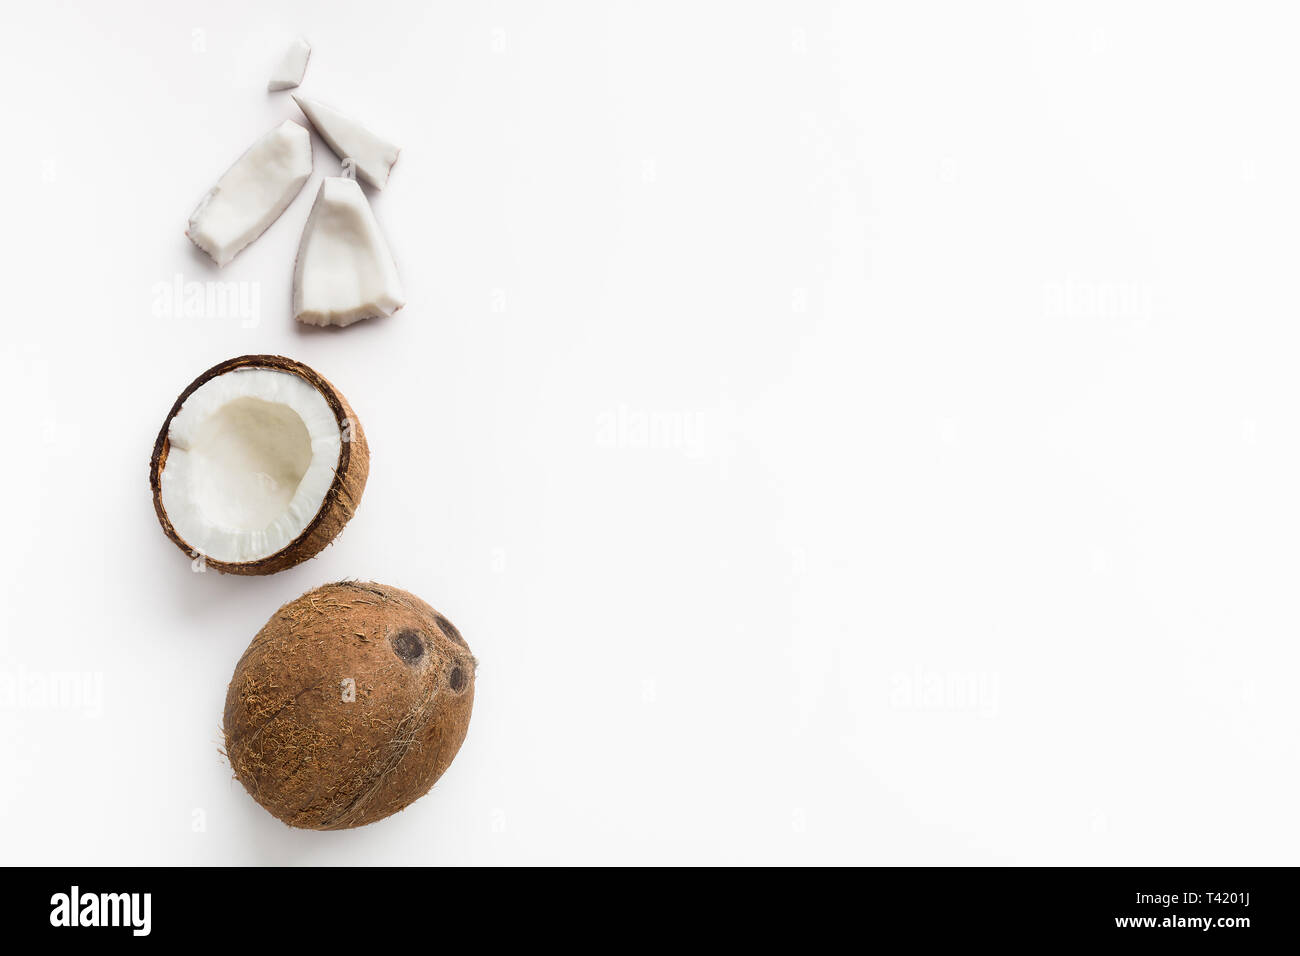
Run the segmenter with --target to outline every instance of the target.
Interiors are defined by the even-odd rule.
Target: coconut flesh
[[[310,135],[304,127],[286,120],[259,140],[243,154],[205,195],[190,218],[186,235],[220,266],[226,265],[244,248],[264,232],[285,210],[313,172]]]
[[[294,94],[293,98],[315,129],[341,160],[351,160],[360,178],[381,190],[386,186],[393,165],[397,160],[400,150],[397,146],[377,135],[360,122],[325,104]]]
[[[365,318],[389,316],[404,305],[405,299],[394,260],[369,204],[357,181],[343,177],[325,177],[306,222],[298,251],[293,280],[294,317],[304,324],[346,326]]]
[[[156,508],[167,532],[188,554],[201,555],[220,570],[265,574],[307,559],[327,544],[350,516],[360,492],[355,474],[368,454],[349,409],[329,385],[304,366],[271,357],[249,357],[223,371],[203,377],[178,401],[160,436],[153,467]]]
[[[310,56],[310,46],[305,39],[299,38],[291,42],[287,48],[268,82],[268,91],[277,91],[294,88],[301,84]]]
[[[223,722],[226,754],[238,779],[259,804],[286,824],[309,829],[343,829],[371,823],[400,810],[427,792],[452,762],[467,733],[473,702],[476,662],[460,632],[443,616],[412,593],[375,583],[341,582],[315,589],[281,608],[254,638],[237,665],[227,693]]]

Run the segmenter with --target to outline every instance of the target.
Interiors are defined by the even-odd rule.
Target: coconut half
[[[315,129],[341,160],[351,159],[360,177],[382,191],[386,185],[393,165],[397,160],[400,148],[379,136],[358,121],[320,102],[293,95],[295,101]]]
[[[292,42],[286,50],[268,82],[268,91],[277,91],[294,88],[301,84],[310,56],[311,48],[305,39],[299,38]]]
[[[203,198],[189,220],[186,235],[220,266],[224,266],[271,225],[289,205],[312,174],[311,134],[299,124],[287,120],[259,140],[242,155]]]
[[[155,442],[149,479],[156,513],[165,532],[185,553],[224,573],[270,574],[311,558],[331,542],[354,513],[368,477],[369,448],[357,417],[340,392],[310,367],[281,356],[251,355],[228,360],[206,371],[185,389],[173,405]]]
[[[340,177],[325,177],[305,225],[295,265],[293,285],[294,317],[305,324],[345,326],[366,318],[391,315],[406,303],[392,255],[366,198],[356,180]]]

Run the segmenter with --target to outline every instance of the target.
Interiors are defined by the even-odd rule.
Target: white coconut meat
[[[392,255],[366,198],[357,182],[343,177],[324,178],[305,226],[295,266],[293,289],[295,319],[306,324],[345,326],[366,318],[388,316],[406,304]]]
[[[169,449],[160,479],[161,503],[177,534],[197,553],[219,561],[238,563],[257,561],[278,553],[300,536],[320,511],[335,477],[343,439],[338,421],[323,395],[303,378],[276,369],[251,368],[231,371],[210,379],[191,394],[168,425]]]
[[[333,108],[316,101],[293,95],[295,101],[316,130],[339,158],[352,160],[359,177],[381,190],[386,186],[392,166],[397,159],[401,149],[376,134],[359,122]]]
[[[291,121],[286,121],[264,136],[245,152],[204,197],[190,218],[186,235],[220,266],[224,266],[271,225],[289,205],[311,175],[312,161],[310,134],[304,127]]]
[[[286,50],[268,82],[268,91],[277,91],[294,88],[301,84],[310,56],[311,48],[305,39],[299,38],[292,42]]]

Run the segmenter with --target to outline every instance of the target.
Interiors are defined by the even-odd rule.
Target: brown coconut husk
[[[227,562],[204,557],[205,565],[224,573],[251,575],[271,574],[296,565],[315,556],[336,537],[355,512],[368,477],[370,455],[366,438],[358,418],[342,394],[321,375],[308,366],[283,356],[267,355],[245,355],[222,362],[200,375],[180,394],[167,416],[157,437],[150,462],[150,483],[155,511],[165,533],[189,557],[198,557],[198,552],[179,536],[166,514],[161,497],[161,475],[165,467],[169,449],[168,433],[171,422],[189,396],[213,377],[244,368],[270,368],[294,374],[305,380],[322,394],[335,416],[344,437],[334,479],[316,515],[300,535],[279,552],[253,562]]]
[[[424,601],[406,591],[378,584],[345,581],[322,586],[283,606],[257,634],[237,664],[227,694],[224,715],[225,752],[237,778],[254,799],[277,818],[294,827],[328,830],[356,827],[388,817],[426,793],[449,766],[465,738],[473,704],[476,661],[456,627]]]

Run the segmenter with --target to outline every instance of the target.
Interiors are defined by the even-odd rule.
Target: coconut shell
[[[187,556],[196,557],[198,552],[181,538],[171,523],[162,504],[161,479],[169,451],[168,433],[172,421],[190,395],[210,379],[237,369],[264,368],[279,370],[299,376],[320,392],[333,412],[343,435],[335,476],[318,512],[300,535],[278,552],[253,562],[227,562],[205,557],[205,565],[224,573],[251,575],[271,574],[296,565],[313,557],[330,544],[354,514],[367,481],[370,455],[366,438],[358,418],[342,394],[322,376],[310,367],[286,357],[271,355],[245,355],[225,361],[209,369],[193,381],[179,396],[168,414],[156,439],[150,463],[150,483],[155,511],[165,533]]]
[[[224,714],[225,751],[237,778],[254,799],[277,818],[294,827],[328,830],[356,827],[387,817],[424,795],[449,766],[466,736],[473,702],[476,662],[462,636],[446,618],[411,593],[379,584],[346,581],[322,586],[283,606],[261,630],[238,662],[228,689]]]

